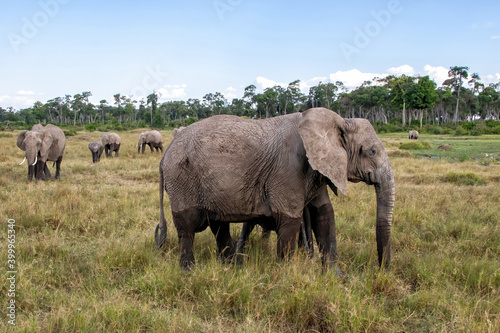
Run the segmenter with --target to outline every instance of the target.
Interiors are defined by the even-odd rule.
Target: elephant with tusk
[[[66,140],[63,131],[57,126],[50,124],[44,126],[36,123],[30,131],[23,131],[18,135],[17,142],[17,146],[22,150],[26,152],[25,157],[20,165],[24,163],[24,161],[28,160],[28,179],[32,180],[34,175],[36,180],[43,180],[50,179],[51,175],[46,163],[48,161],[54,161],[56,165],[56,173],[55,178],[60,180],[60,167],[64,152]]]

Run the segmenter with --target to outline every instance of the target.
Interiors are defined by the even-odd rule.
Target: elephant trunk
[[[378,258],[380,267],[384,266],[389,267],[391,259],[390,246],[390,237],[393,211],[395,196],[395,185],[393,172],[388,161],[387,161],[386,166],[380,170],[380,181],[375,184],[377,203],[376,234]]]
[[[37,163],[37,159],[38,151],[35,149],[29,149],[31,150],[26,150],[26,158],[28,162],[28,165],[33,166]]]

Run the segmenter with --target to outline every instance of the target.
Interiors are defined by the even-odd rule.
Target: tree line
[[[96,105],[89,101],[91,91],[86,91],[79,94],[53,98],[44,103],[38,101],[31,107],[19,110],[0,108],[0,122],[23,122],[27,124],[49,122],[64,125],[84,126],[88,124],[110,123],[123,125],[161,128],[185,125],[214,115],[229,114],[251,118],[267,118],[302,111],[312,107],[325,107],[335,111],[345,118],[356,117],[365,118],[376,124],[392,124],[401,128],[405,128],[416,122],[421,128],[425,124],[455,124],[460,121],[470,121],[480,118],[484,120],[498,120],[500,108],[500,82],[487,85],[483,83],[477,73],[469,74],[468,66],[454,66],[448,72],[449,78],[439,85],[427,76],[391,75],[365,82],[353,90],[348,90],[341,81],[321,83],[310,88],[308,94],[301,93],[300,80],[295,80],[285,87],[277,85],[258,93],[254,84],[245,87],[242,98],[234,98],[229,102],[221,92],[208,93],[201,99],[189,99],[185,101],[170,101],[159,104],[160,95],[155,91],[144,99],[134,100],[132,96],[115,94],[112,101],[102,100]]]

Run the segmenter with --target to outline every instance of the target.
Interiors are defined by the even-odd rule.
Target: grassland
[[[162,154],[137,155],[138,130],[121,134],[123,141],[119,158],[107,159],[103,156],[100,163],[92,164],[87,144],[101,136],[99,132],[81,132],[68,138],[60,181],[28,183],[26,165],[18,166],[24,155],[15,145],[17,132],[3,132],[0,141],[4,153],[0,157],[0,218],[2,222],[0,256],[7,267],[7,219],[16,219],[16,261],[18,273],[16,283],[16,327],[7,324],[7,282],[1,283],[2,315],[0,331],[35,332],[239,332],[500,332],[500,165],[493,163],[484,166],[473,154],[500,153],[500,137],[475,138],[471,140],[453,137],[423,136],[418,140],[431,141],[431,153],[399,149],[407,138],[393,134],[382,137],[391,158],[396,180],[396,203],[394,211],[392,240],[393,260],[391,270],[378,271],[374,230],[376,206],[374,188],[363,184],[349,184],[347,197],[330,196],[336,212],[341,278],[330,272],[322,273],[318,254],[312,260],[300,251],[288,262],[276,261],[274,234],[267,244],[254,232],[246,261],[242,267],[223,265],[217,260],[215,240],[209,230],[197,235],[195,243],[196,266],[191,273],[182,272],[178,266],[177,237],[168,208],[167,197],[168,247],[162,254],[154,250],[153,232],[158,220],[158,165]],[[414,153],[432,156],[446,156],[450,151],[436,149],[443,142],[456,148],[469,146],[466,158],[415,158]],[[470,177],[482,180],[471,185],[456,180]],[[241,226],[232,225],[233,238],[238,236]],[[161,132],[167,144],[172,138],[169,132]],[[488,151],[479,151],[486,145]]]

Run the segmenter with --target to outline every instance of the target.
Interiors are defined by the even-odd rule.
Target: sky
[[[298,79],[305,94],[310,87],[320,83],[342,81],[348,88],[355,88],[364,81],[390,74],[428,75],[440,86],[451,66],[469,66],[469,74],[478,73],[483,83],[498,83],[500,78],[500,0],[469,1],[387,0],[330,1],[262,0],[121,1],[109,0],[56,0],[18,1],[0,0],[0,107],[20,109],[32,106],[37,101],[45,102],[53,98],[91,91],[90,101],[96,104],[103,99],[113,105],[113,95],[119,93],[140,100],[155,90],[162,95],[159,101],[200,99],[207,93],[221,92],[229,102],[234,98],[242,98],[245,87],[254,84],[259,92],[276,84],[285,85]]]

